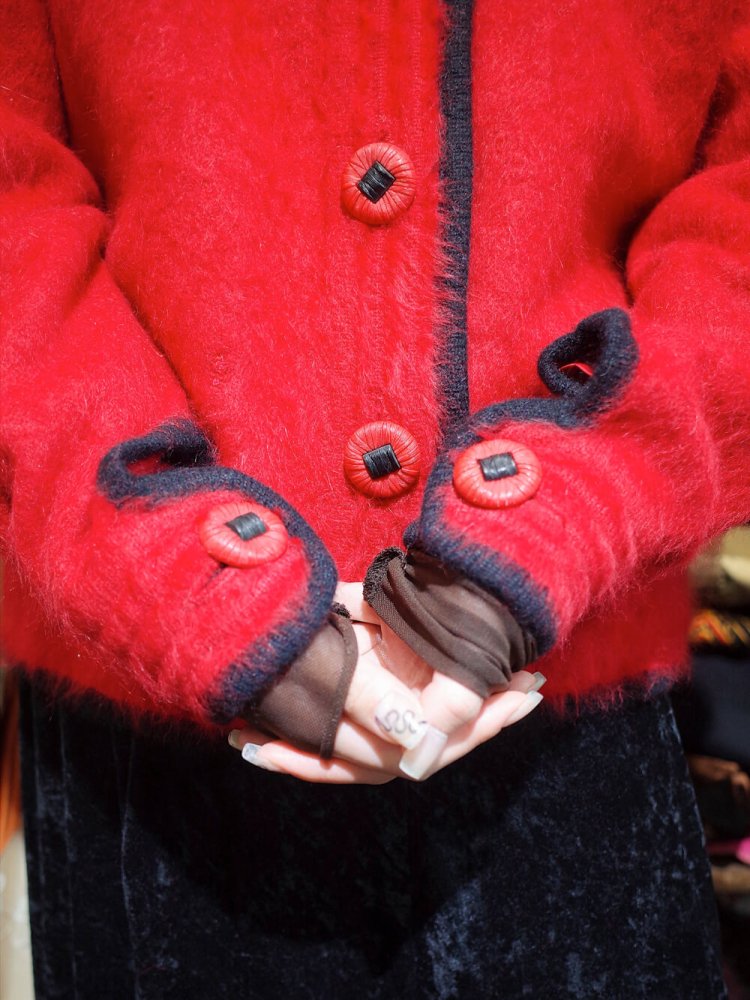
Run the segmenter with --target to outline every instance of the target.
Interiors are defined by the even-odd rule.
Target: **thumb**
[[[417,781],[426,774],[441,754],[451,734],[476,718],[480,712],[485,699],[458,682],[443,674],[435,672],[431,681],[421,692],[420,699],[428,725],[421,741],[401,757],[400,770]]]
[[[348,611],[353,621],[374,624],[380,624],[380,618],[376,613],[364,600],[362,582],[339,582],[336,587],[334,598],[335,602],[343,605]]]
[[[370,732],[391,743],[396,743],[409,750],[421,741],[427,729],[424,711],[418,696],[382,665],[373,648],[361,653],[351,681],[345,704],[345,714],[352,720]]]
[[[436,672],[431,682],[421,692],[420,698],[428,725],[422,741],[402,756],[399,769],[409,777],[419,780],[427,774],[441,755],[451,735],[478,717],[486,702],[480,695],[445,675]],[[511,723],[531,709],[536,702],[528,703],[528,694],[544,682],[543,674],[534,675],[522,670],[514,675],[507,691],[502,693],[505,725]],[[533,698],[541,700],[541,695],[536,694]]]

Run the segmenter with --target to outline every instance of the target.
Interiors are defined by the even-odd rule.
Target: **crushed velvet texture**
[[[144,729],[136,735],[108,713],[94,715],[86,702],[51,705],[38,687],[23,683],[22,757],[37,1000],[233,998],[440,1000],[508,997],[646,1000],[713,1000],[725,996],[717,965],[713,903],[692,792],[665,694],[649,702],[630,699],[618,710],[582,713],[576,722],[538,710],[513,729],[422,785],[398,781],[380,788],[315,787],[254,769],[221,742],[200,745],[176,732],[169,741]]]

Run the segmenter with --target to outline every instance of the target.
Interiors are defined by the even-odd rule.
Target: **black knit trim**
[[[150,506],[202,492],[233,491],[275,512],[281,517],[289,535],[301,541],[311,570],[306,601],[295,618],[278,626],[248,649],[238,661],[229,665],[222,678],[219,690],[207,698],[208,712],[212,722],[223,724],[240,714],[243,706],[258,697],[284,668],[303,652],[328,615],[336,587],[337,575],[334,563],[322,542],[295,509],[271,489],[239,471],[214,465],[214,449],[199,427],[187,420],[178,420],[163,425],[146,435],[120,443],[103,457],[98,470],[97,483],[100,492],[120,508],[137,499]],[[154,459],[154,470],[140,473],[132,467]]]
[[[443,416],[442,425],[447,428],[466,418],[469,410],[467,351],[467,299],[473,170],[471,56],[473,1],[469,0],[446,0],[448,27],[439,86],[442,113],[445,126],[445,139],[439,167],[440,182],[443,198],[441,203],[442,229],[440,236],[448,258],[448,271],[438,279],[438,288],[447,320],[438,334],[439,347],[437,361],[439,403]]]
[[[484,439],[487,430],[506,422],[545,422],[570,430],[590,425],[610,407],[633,377],[639,356],[627,313],[616,307],[587,316],[573,331],[550,344],[539,358],[540,377],[556,395],[552,398],[513,399],[490,406],[478,412],[450,433],[443,451],[435,463],[427,483],[420,521],[409,527],[408,546],[418,546],[483,587],[507,605],[517,620],[536,640],[540,655],[551,649],[556,640],[557,627],[547,592],[533,581],[526,571],[495,551],[469,545],[446,530],[438,488],[452,481],[455,454]],[[584,383],[577,382],[560,371],[562,365],[581,360],[593,368],[593,376]]]
[[[538,371],[541,378],[550,390],[568,399],[577,415],[587,417],[600,413],[611,403],[631,377],[638,360],[638,347],[632,335],[628,314],[621,309],[612,308],[591,315],[579,323],[575,330],[553,341],[541,354],[538,360]],[[562,367],[576,361],[585,363],[593,368],[593,376],[581,383],[563,372]]]
[[[199,427],[187,419],[180,419],[163,424],[148,434],[122,442],[110,450],[101,461],[98,469],[97,484],[98,490],[118,506],[137,497],[168,498],[195,490],[179,488],[181,483],[194,483],[193,472],[214,466],[215,456],[213,446]],[[154,459],[153,470],[140,473],[133,471],[133,465]]]

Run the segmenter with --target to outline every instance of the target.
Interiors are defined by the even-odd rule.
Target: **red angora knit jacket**
[[[570,3],[414,0],[216,0],[212,3],[141,0],[6,0],[0,7],[0,304],[1,324],[0,529],[5,566],[3,638],[5,660],[60,677],[131,708],[213,725],[231,718],[305,649],[328,613],[337,579],[360,580],[381,549],[403,543],[420,548],[502,600],[537,641],[551,694],[607,697],[628,679],[675,673],[683,662],[688,605],[683,565],[705,539],[750,517],[750,34],[747,5],[701,0],[574,0]]]

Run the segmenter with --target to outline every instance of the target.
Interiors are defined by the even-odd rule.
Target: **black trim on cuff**
[[[451,482],[456,459],[461,452],[487,437],[488,432],[507,423],[550,423],[566,431],[589,427],[620,396],[635,373],[639,357],[638,346],[632,334],[629,316],[622,308],[611,308],[592,314],[581,321],[573,331],[557,339],[542,352],[539,359],[539,375],[555,396],[551,398],[522,398],[506,400],[478,411],[448,434],[444,450],[437,458],[426,485],[420,520],[407,528],[406,545],[420,547],[506,604],[522,627],[534,636],[540,656],[550,650],[557,640],[557,624],[547,591],[538,585],[525,569],[509,559],[500,551],[485,545],[467,544],[462,534],[446,525],[443,495]],[[593,367],[593,376],[581,384],[560,371],[560,367],[575,361],[584,361]]]
[[[264,692],[291,662],[303,653],[325,620],[333,600],[337,579],[335,564],[323,543],[294,508],[270,488],[239,471],[216,465],[214,448],[201,429],[188,419],[177,419],[162,425],[146,435],[124,441],[110,450],[100,461],[96,485],[102,494],[120,509],[138,500],[148,507],[203,492],[233,491],[275,512],[281,517],[290,536],[301,540],[310,571],[306,598],[295,618],[281,624],[254,643],[238,660],[227,666],[218,690],[207,696],[207,712],[212,723],[225,724],[240,715],[243,707]]]

